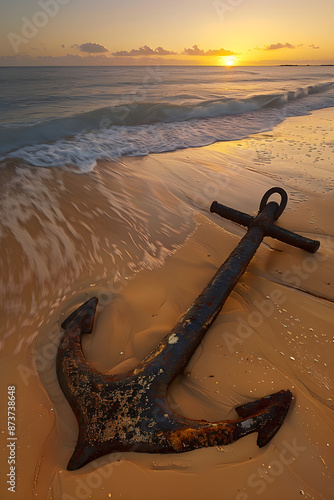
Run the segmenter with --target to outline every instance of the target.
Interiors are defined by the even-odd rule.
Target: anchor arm
[[[259,400],[239,406],[235,409],[241,419],[237,420],[227,420],[215,422],[201,421],[192,420],[180,417],[178,420],[179,424],[173,429],[167,431],[166,436],[169,443],[171,444],[173,451],[178,453],[209,446],[219,446],[229,444],[249,434],[256,432],[258,433],[257,443],[259,447],[265,446],[277,432],[281,426],[285,418],[290,406],[292,398],[292,393],[288,390],[282,390],[278,392],[265,397]]]
[[[93,331],[94,320],[98,299],[94,296],[78,308],[68,317],[62,322],[61,326],[65,331],[59,345],[56,360],[56,366],[59,382],[62,389],[68,400],[72,402],[71,406],[76,409],[76,415],[79,415],[79,410],[82,405],[87,405],[87,401],[91,398],[87,394],[92,392],[98,385],[107,381],[110,384],[117,383],[119,377],[115,375],[104,376],[91,365],[83,353],[81,341],[82,334],[91,334]]]

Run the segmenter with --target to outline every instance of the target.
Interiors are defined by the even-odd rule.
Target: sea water
[[[0,67],[0,160],[10,157],[21,159],[34,166],[46,167],[72,165],[84,171],[94,168],[97,159],[116,159],[122,156],[141,156],[184,148],[204,146],[219,141],[240,139],[255,133],[270,130],[287,117],[307,114],[312,110],[334,106],[334,66],[230,67],[133,67]]]

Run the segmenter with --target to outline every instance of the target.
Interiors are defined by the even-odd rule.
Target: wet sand
[[[79,175],[67,169],[44,170],[11,164],[3,167],[4,177],[1,199],[3,245],[1,249],[3,325],[1,352],[1,390],[6,402],[8,386],[15,386],[15,478],[17,499],[69,500],[75,499],[176,500],[209,498],[213,500],[286,499],[334,499],[333,366],[334,276],[333,191],[334,169],[334,110],[330,108],[287,120],[273,130],[241,141],[218,143],[208,147],[137,158],[124,158],[119,162],[100,162],[94,173]],[[245,229],[208,212],[213,199],[242,211],[255,215],[264,192],[272,186],[282,186],[289,194],[288,206],[277,224],[322,243],[318,252],[312,255],[267,237],[184,372],[172,385],[168,396],[179,412],[188,417],[213,421],[236,418],[234,407],[283,389],[290,389],[295,397],[282,427],[266,447],[258,449],[255,433],[227,446],[204,449],[177,455],[156,455],[127,453],[105,456],[72,473],[65,469],[76,442],[78,424],[57,383],[55,363],[61,320],[86,298],[97,295],[100,301],[94,334],[83,340],[85,354],[97,369],[117,373],[136,366],[168,333],[239,241]],[[4,480],[9,468],[7,405],[1,405],[2,448],[0,498],[14,498]]]

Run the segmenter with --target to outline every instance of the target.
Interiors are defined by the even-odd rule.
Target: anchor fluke
[[[259,400],[245,404],[235,408],[238,415],[244,419],[254,417],[254,415],[261,414],[266,417],[263,424],[260,427],[258,431],[257,445],[261,448],[267,444],[277,432],[281,426],[285,418],[290,406],[292,398],[292,394],[290,390],[281,390],[281,391],[265,397]]]
[[[72,313],[62,322],[61,326],[66,332],[69,328],[73,329],[79,327],[82,333],[89,334],[93,332],[94,319],[98,300],[95,296],[87,301],[78,308]]]

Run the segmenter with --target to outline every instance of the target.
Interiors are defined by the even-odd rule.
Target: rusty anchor
[[[261,201],[258,214],[254,217],[214,202],[209,210],[248,228],[247,233],[174,328],[146,358],[134,369],[124,374],[114,375],[103,374],[92,367],[83,354],[81,343],[81,334],[92,333],[98,299],[93,297],[71,314],[61,325],[65,330],[57,354],[57,374],[60,385],[78,421],[79,431],[77,444],[67,467],[68,470],[76,470],[98,457],[114,452],[132,451],[163,454],[185,452],[204,447],[229,444],[250,433],[258,432],[257,445],[261,447],[267,444],[280,427],[288,411],[292,397],[290,390],[283,390],[263,398],[234,408],[240,418],[216,422],[189,419],[180,415],[170,407],[167,396],[168,387],[178,374],[182,372],[219,312],[228,296],[254,255],[264,236],[269,236],[313,253],[319,248],[320,243],[298,235],[273,224],[283,212],[287,202],[287,194],[283,189],[275,187],[266,192]],[[274,192],[282,196],[280,204],[268,200]]]

